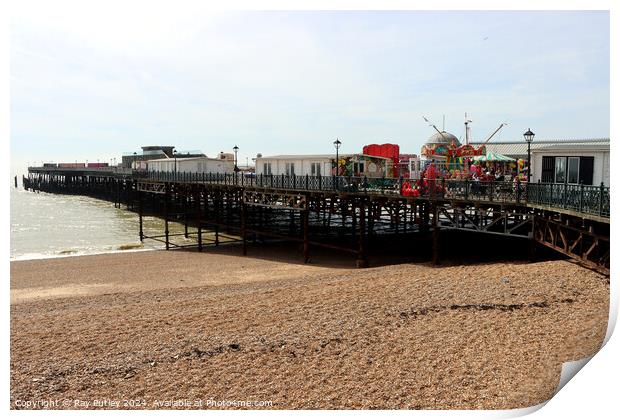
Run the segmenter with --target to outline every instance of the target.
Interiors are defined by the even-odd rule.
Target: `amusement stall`
[[[439,177],[452,178],[456,179],[467,178],[471,175],[470,170],[475,158],[478,158],[486,154],[486,147],[483,145],[477,148],[468,144],[462,145],[454,135],[445,131],[441,131],[431,136],[422,148],[421,153],[426,159],[427,166],[431,164],[436,168]]]

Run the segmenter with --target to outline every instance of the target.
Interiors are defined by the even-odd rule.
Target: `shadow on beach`
[[[517,238],[471,232],[443,231],[441,235],[440,263],[438,267],[485,264],[499,262],[530,263],[528,252],[529,242],[528,238]],[[373,237],[369,244],[369,267],[379,267],[409,263],[430,265],[432,257],[432,234],[417,234],[398,238],[390,237]],[[269,240],[262,242],[247,241],[247,257],[275,262],[304,265],[303,248],[301,243],[278,240]],[[356,268],[356,253],[324,248],[317,246],[310,246],[310,265],[329,268]],[[242,245],[238,242],[223,242],[219,246],[207,245],[202,249],[204,253],[213,255],[242,256]],[[565,259],[562,255],[538,245],[536,252],[536,261]],[[196,247],[173,249],[174,252],[198,252]]]

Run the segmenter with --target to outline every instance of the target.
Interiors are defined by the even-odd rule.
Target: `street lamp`
[[[524,133],[524,137],[526,142],[528,146],[527,173],[527,182],[530,182],[531,178],[531,144],[534,138],[535,134],[528,128],[528,131]]]
[[[173,152],[174,162],[174,172],[176,175],[177,171],[177,157],[176,159],[177,150],[175,149],[173,149],[172,154]]]
[[[234,165],[234,172],[238,172],[239,170],[238,166],[237,165],[237,155],[239,148],[236,144],[233,148],[235,156]]]
[[[336,150],[336,176],[340,175],[339,174],[339,156],[338,156],[340,145],[341,147],[342,142],[337,138],[333,143]]]

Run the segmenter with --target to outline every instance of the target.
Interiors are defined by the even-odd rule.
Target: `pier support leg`
[[[440,265],[440,226],[438,218],[439,213],[437,207],[433,206],[433,221],[432,244],[432,265]]]
[[[165,244],[166,250],[170,250],[169,235],[169,225],[168,214],[169,188],[169,184],[167,183],[165,187],[164,204],[164,226],[165,240]]]
[[[309,252],[309,209],[306,208],[302,213],[303,225],[303,246],[304,262],[307,263],[310,261]]]
[[[216,224],[215,225],[215,246],[219,246],[219,224],[220,216],[219,218],[220,210],[220,200],[221,196],[219,195],[215,197],[214,196],[215,217]]]
[[[327,228],[329,229],[331,226],[331,219],[334,207],[334,201],[333,197],[331,198],[330,199],[330,204],[328,213],[327,218]]]
[[[357,262],[357,268],[367,268],[369,265],[368,260],[366,238],[366,207],[364,203],[360,204],[359,229],[359,238]]]
[[[368,205],[367,218],[368,231],[367,233],[369,237],[372,237],[374,230],[374,206],[372,202]]]
[[[140,191],[138,191],[139,209],[138,207],[139,223],[139,232],[140,242],[144,242],[143,221],[143,193]]]
[[[246,219],[247,215],[246,213],[247,209],[246,208],[245,203],[241,202],[241,225],[242,247],[242,253],[245,257],[247,254],[247,249],[246,228]]]
[[[321,203],[322,215],[322,221],[323,227],[326,227],[327,223],[327,203],[325,199],[324,197]]]
[[[126,206],[126,210],[133,210],[134,203],[133,202],[133,183],[131,182],[127,182],[123,181],[123,189],[125,192]],[[119,204],[119,209],[120,207],[120,202]]]
[[[407,221],[408,209],[408,203],[405,201],[403,204],[403,213],[402,217],[403,223],[403,233],[406,234],[407,234],[407,227],[408,219]]]
[[[184,194],[183,199],[183,207],[184,227],[184,236],[187,240],[188,236],[188,204],[189,196]]]
[[[195,213],[197,229],[198,243],[198,252],[202,252],[203,248],[202,237],[202,221],[201,217],[202,213],[201,202],[200,192],[196,192],[194,196],[195,206]]]
[[[352,213],[351,220],[352,230],[352,234],[351,238],[352,242],[351,245],[354,250],[357,244],[356,237],[357,224],[357,221],[356,206],[354,201],[352,204]]]
[[[393,210],[393,218],[395,226],[395,234],[398,235],[399,233],[400,213],[400,205],[399,203],[395,203]]]
[[[264,225],[263,221],[265,216],[265,212],[263,208],[261,206],[258,211],[259,211],[259,221],[258,219],[259,229],[261,231],[263,231],[263,227]],[[259,240],[262,244],[264,241],[264,237],[261,235],[259,235]],[[256,239],[256,235],[255,233],[255,237]]]
[[[116,208],[120,208],[120,191],[119,193],[120,185],[120,181],[117,179],[116,179],[112,182],[114,182],[114,207]]]
[[[420,215],[422,222],[422,232],[429,232],[430,216],[429,207],[430,203],[426,202],[425,202],[420,210],[421,210],[421,215]]]

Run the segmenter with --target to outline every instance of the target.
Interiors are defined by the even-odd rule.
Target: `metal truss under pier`
[[[440,263],[442,230],[454,230],[529,239],[533,254],[537,245],[553,249],[589,267],[609,275],[609,189],[605,187],[580,187],[568,191],[566,186],[535,184],[448,182],[437,183],[436,189],[418,197],[404,196],[400,193],[403,180],[387,179],[372,180],[347,177],[278,177],[245,179],[237,174],[164,174],[124,173],[53,168],[30,168],[28,177],[23,178],[23,187],[34,191],[86,195],[108,200],[139,213],[141,240],[151,239],[165,243],[166,249],[189,246],[197,247],[201,251],[208,245],[217,246],[224,242],[240,242],[244,256],[248,251],[248,245],[275,239],[297,243],[305,261],[309,261],[312,247],[319,247],[347,252],[356,257],[358,267],[368,267],[369,256],[381,246],[379,239],[415,241],[423,237],[430,238],[432,262]],[[161,235],[145,235],[142,220],[144,216],[155,216],[164,219],[164,230]],[[183,234],[170,233],[169,222],[183,223]],[[174,241],[179,234],[185,237],[181,244]],[[565,192],[567,200],[559,200]]]

